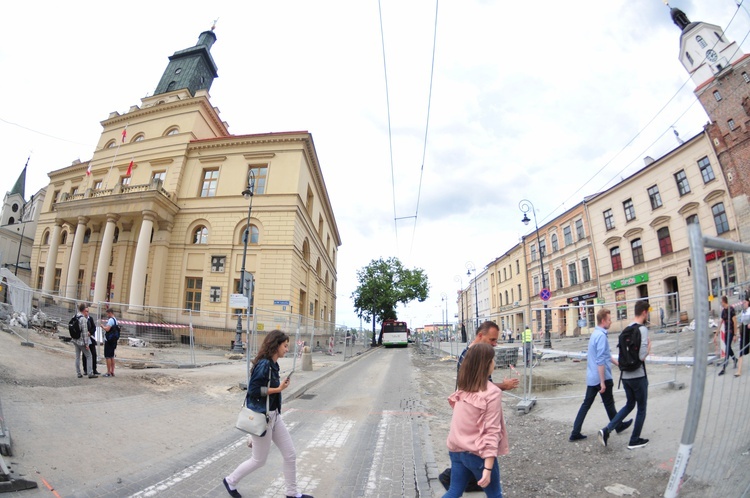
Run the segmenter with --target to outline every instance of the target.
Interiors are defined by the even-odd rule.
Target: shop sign
[[[620,288],[639,284],[643,283],[648,282],[648,273],[642,273],[629,277],[611,282],[610,286],[613,291]]]
[[[581,302],[583,302],[594,299],[598,297],[598,292],[593,292],[582,295],[573,297],[572,297],[567,300],[569,304],[573,304]]]

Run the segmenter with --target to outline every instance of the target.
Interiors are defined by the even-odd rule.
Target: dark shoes
[[[89,377],[87,378],[98,378],[98,375],[96,374],[92,374],[87,376]]]
[[[606,428],[599,430],[598,434],[598,438],[601,443],[606,448],[609,437],[610,431]]]
[[[83,375],[79,373],[78,375],[77,373],[77,377],[79,378],[82,378],[83,376]]]
[[[720,372],[719,371],[718,376],[721,376],[725,374],[725,368],[722,368]]]
[[[226,489],[230,496],[234,498],[241,498],[241,494],[235,489],[230,489],[230,487],[226,479],[227,478],[223,478],[223,483]]]
[[[628,449],[632,450],[634,449],[641,448],[648,444],[649,440],[647,439],[639,438],[637,442],[628,444]]]
[[[619,435],[620,434],[626,430],[632,425],[633,421],[633,419],[628,419],[630,420],[624,421],[620,424],[619,428],[616,429],[616,433]]]
[[[302,493],[301,498],[314,498],[311,495],[303,494]],[[291,496],[287,496],[287,498],[296,498],[292,496]]]
[[[571,434],[568,441],[573,442],[586,439],[587,437],[588,436],[578,433],[580,434]]]

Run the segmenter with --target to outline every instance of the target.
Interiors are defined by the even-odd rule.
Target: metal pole
[[[246,228],[244,235],[244,246],[242,263],[240,284],[242,294],[247,297],[247,306],[246,310],[249,315],[250,297],[250,286],[246,284],[246,257],[248,244],[250,237],[250,221],[254,191],[254,185],[255,181],[253,169],[248,170],[248,179],[247,188],[241,193],[245,198],[249,198],[250,202],[248,210],[248,214]],[[233,352],[243,353],[242,332],[242,314],[238,313],[237,319],[236,334]]]
[[[544,271],[543,258],[544,251],[541,243],[535,210],[533,204],[524,198],[519,204],[519,208],[524,214],[522,221],[524,224],[528,224],[529,220],[526,214],[530,209],[533,213],[536,236],[540,254],[540,267],[542,279],[542,289],[547,289],[547,285]],[[544,301],[544,348],[552,348],[550,332],[550,319],[547,301]]]

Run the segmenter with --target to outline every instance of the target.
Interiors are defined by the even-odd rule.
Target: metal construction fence
[[[694,263],[693,279],[695,292],[694,313],[696,325],[694,347],[695,359],[683,429],[672,472],[664,497],[676,497],[686,484],[693,480],[711,484],[711,496],[747,496],[750,492],[750,475],[747,471],[747,458],[750,453],[750,419],[747,415],[750,409],[749,372],[739,375],[744,356],[740,356],[741,345],[750,342],[746,326],[738,320],[738,328],[744,336],[737,346],[728,338],[728,345],[734,347],[735,357],[739,356],[739,366],[729,357],[724,361],[716,349],[721,336],[709,327],[709,278],[705,255],[707,248],[740,253],[750,253],[750,245],[702,235],[698,224],[690,224],[688,228],[691,259]],[[748,291],[747,279],[742,279],[743,283],[734,283],[714,294],[727,296],[729,306],[736,307],[739,316],[742,301]]]
[[[313,355],[343,361],[370,348],[367,332],[357,328],[343,326],[299,315],[255,308],[253,315],[147,306],[131,306],[125,303],[89,303],[90,313],[97,325],[96,338],[101,346],[104,334],[101,326],[106,324],[106,308],[112,308],[122,332],[116,354],[117,361],[153,363],[177,366],[203,365],[227,361],[227,353],[233,350],[239,331],[242,347],[239,352],[248,352],[254,356],[267,333],[278,328],[291,337],[290,351],[297,355],[302,354],[302,347],[309,346]],[[72,351],[67,330],[68,321],[75,315],[79,301],[26,288],[14,289],[15,283],[5,282],[8,288],[30,294],[30,299],[18,301],[26,304],[18,305],[11,303],[13,314],[10,324],[22,326],[13,328],[26,344]]]

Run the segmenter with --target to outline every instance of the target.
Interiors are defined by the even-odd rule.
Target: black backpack
[[[75,340],[80,339],[82,333],[79,320],[79,316],[77,315],[70,319],[68,326],[70,337]]]
[[[621,372],[631,372],[640,368],[643,363],[639,356],[641,341],[640,325],[635,323],[628,326],[620,333],[618,341],[618,347],[619,355],[618,362]]]
[[[115,318],[115,324],[109,328],[111,329],[106,333],[105,337],[108,342],[115,343],[120,339],[120,328]]]

